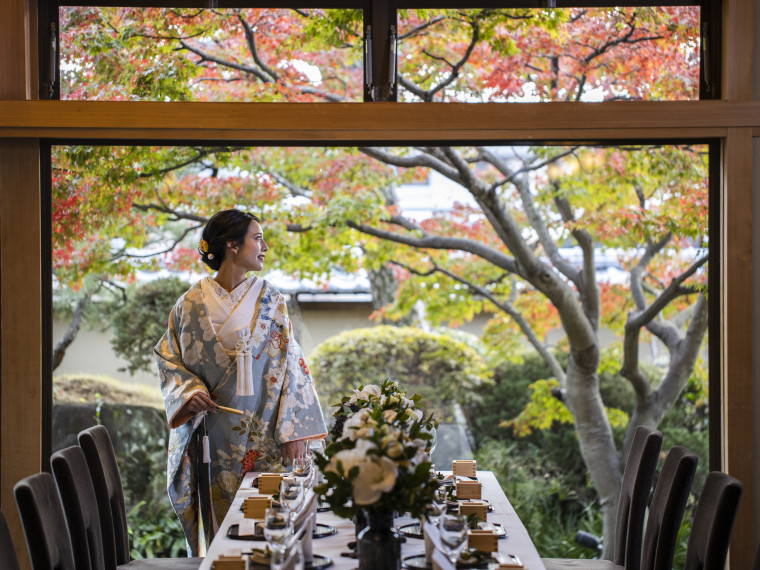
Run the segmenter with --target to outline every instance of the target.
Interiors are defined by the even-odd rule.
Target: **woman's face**
[[[264,239],[263,235],[263,231],[259,223],[255,221],[251,221],[242,245],[232,244],[228,244],[229,249],[228,253],[229,259],[246,270],[244,271],[261,271],[264,266],[264,261],[269,248]]]

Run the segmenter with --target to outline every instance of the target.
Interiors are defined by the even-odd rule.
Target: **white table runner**
[[[490,501],[494,510],[488,513],[488,522],[501,523],[509,537],[498,541],[500,551],[518,556],[527,570],[546,570],[526,530],[491,471],[477,471],[477,478],[482,484],[482,496]],[[211,570],[214,561],[221,555],[229,555],[249,551],[253,548],[264,548],[266,543],[262,541],[245,541],[228,538],[227,534],[231,525],[237,524],[244,518],[240,508],[244,499],[259,492],[251,485],[257,473],[248,473],[244,478],[230,509],[220,526],[219,531],[210,546],[206,557],[200,566],[200,570]],[[338,517],[331,512],[322,512],[317,514],[317,522],[335,527],[339,532],[335,535],[313,540],[313,551],[315,555],[327,556],[334,562],[330,569],[339,570],[358,569],[358,560],[341,556],[341,553],[348,552],[347,543],[354,540],[354,526],[352,521]],[[424,553],[424,540],[408,537],[402,547],[402,558]],[[400,518],[395,521],[397,527],[414,520],[409,518]]]

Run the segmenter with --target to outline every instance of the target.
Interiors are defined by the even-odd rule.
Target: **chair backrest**
[[[714,471],[709,474],[696,507],[686,553],[685,570],[724,570],[731,534],[743,488],[742,484],[734,478],[724,473]]]
[[[20,568],[13,541],[10,533],[4,513],[0,510],[0,569],[5,570],[18,570]]]
[[[51,465],[61,498],[71,538],[76,566],[78,570],[104,570],[105,566],[100,516],[94,488],[84,453],[80,447],[73,446],[57,452],[51,458]]]
[[[70,538],[56,485],[52,475],[48,473],[40,473],[22,479],[14,487],[14,494],[24,530],[33,570],[74,570],[75,568]]]
[[[649,512],[643,544],[641,570],[668,570],[672,568],[675,547],[686,504],[689,496],[698,460],[696,454],[681,446],[674,446],[669,452],[656,485]]]
[[[649,500],[653,477],[657,464],[662,441],[662,433],[643,425],[637,427],[625,465],[618,506],[613,563],[623,566],[628,570],[639,570],[640,566],[643,534],[643,525]]]
[[[126,516],[126,508],[121,479],[113,446],[107,430],[104,426],[95,426],[79,432],[78,440],[86,459],[95,491],[100,516],[106,567],[111,568],[130,562],[128,530]]]

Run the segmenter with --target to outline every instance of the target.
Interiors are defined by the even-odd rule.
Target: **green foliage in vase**
[[[114,334],[111,342],[115,353],[128,361],[127,369],[131,375],[140,370],[149,371],[154,370],[154,361],[153,348],[167,330],[169,314],[177,299],[189,288],[189,284],[176,277],[168,277],[130,287],[126,294],[126,302],[113,312],[112,323]]]
[[[336,401],[347,391],[363,383],[379,383],[387,377],[403,379],[404,384],[421,396],[421,407],[430,412],[440,421],[452,421],[451,404],[456,401],[470,401],[476,399],[481,386],[490,383],[490,373],[482,357],[472,348],[446,334],[426,333],[416,328],[406,327],[378,326],[371,328],[350,330],[332,337],[318,346],[310,357],[311,369],[316,382],[322,403]]]

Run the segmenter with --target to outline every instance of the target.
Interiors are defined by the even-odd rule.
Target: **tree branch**
[[[379,147],[358,147],[360,151],[369,156],[386,164],[405,168],[426,167],[431,168],[436,171],[455,182],[462,184],[462,181],[457,170],[428,153],[420,154],[408,157],[395,155]]]
[[[180,40],[180,45],[185,49],[197,55],[201,58],[200,63],[207,61],[226,67],[247,73],[253,75],[265,83],[272,83],[272,78],[266,74],[260,69],[225,60],[204,52],[198,48],[196,48],[183,40]]]
[[[182,242],[187,235],[200,228],[202,224],[200,225],[195,225],[187,227],[178,238],[176,238],[170,246],[164,250],[147,254],[130,254],[123,250],[112,256],[111,261],[115,260],[122,257],[139,259],[152,257],[170,252],[178,245]]]
[[[414,247],[441,250],[459,250],[470,253],[488,261],[501,268],[522,277],[522,273],[512,257],[506,255],[477,241],[463,238],[434,236],[425,234],[417,237],[399,234],[352,221],[348,221],[347,226],[369,235],[397,243]]]
[[[586,230],[573,227],[571,233],[580,247],[583,254],[583,266],[576,284],[586,316],[596,331],[599,327],[601,317],[600,294],[599,287],[597,282],[594,243],[592,235]],[[569,200],[560,193],[559,183],[553,180],[554,192],[554,202],[557,209],[565,223],[573,223],[575,219]]]
[[[269,170],[268,173],[276,182],[283,186],[295,196],[310,198],[312,197],[312,192],[295,184],[275,170]]]
[[[500,310],[512,318],[528,341],[542,357],[560,383],[561,387],[565,387],[565,373],[560,364],[546,346],[538,337],[530,324],[518,310],[509,302],[500,301],[487,289],[472,282],[432,262],[434,268],[428,272],[420,272],[404,264],[394,261],[390,262],[394,264],[403,267],[412,273],[423,276],[439,272],[468,287],[475,293],[490,301]]]
[[[277,82],[279,78],[278,74],[264,63],[260,58],[256,47],[255,36],[255,32],[239,10],[237,16],[243,27],[248,47],[253,59],[257,66],[270,76],[272,82]]]
[[[426,22],[404,34],[401,34],[398,36],[398,40],[402,40],[407,39],[417,34],[423,30],[445,19],[445,16],[438,16]]]

